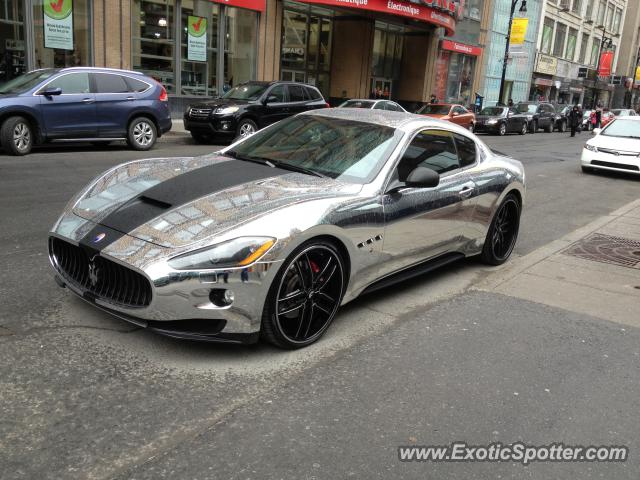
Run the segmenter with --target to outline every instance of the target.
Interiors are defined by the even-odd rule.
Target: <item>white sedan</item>
[[[338,108],[357,108],[392,111],[403,112],[407,112],[404,108],[395,102],[389,100],[379,99],[351,99],[342,103]]]
[[[640,116],[629,116],[617,118],[602,129],[593,129],[594,137],[587,141],[582,152],[581,160],[582,172],[589,172],[598,169],[640,174]]]

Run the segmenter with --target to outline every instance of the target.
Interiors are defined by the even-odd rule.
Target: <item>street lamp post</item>
[[[509,56],[509,50],[511,38],[511,31],[516,7],[519,0],[511,0],[511,4],[509,22],[506,40],[505,53],[504,57],[502,70],[498,103],[502,103],[503,99],[506,73],[508,60]],[[526,4],[526,0],[522,0],[521,6],[519,11],[522,13],[527,13]]]
[[[599,97],[599,91],[597,87],[597,82],[600,78],[599,73],[600,66],[602,54],[604,48],[611,48],[612,44],[612,38],[606,36],[606,29],[603,25],[602,28],[603,32],[598,55],[596,70],[596,86],[593,104],[593,109],[597,108],[597,105]]]

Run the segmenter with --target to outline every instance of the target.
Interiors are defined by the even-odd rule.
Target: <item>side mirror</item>
[[[59,86],[55,88],[48,88],[40,92],[40,94],[46,96],[46,97],[57,96],[62,94],[62,90]]]
[[[274,103],[278,102],[280,100],[274,95],[270,95],[266,98],[265,103],[265,104]]]
[[[600,128],[595,128],[592,130],[592,134],[595,135],[597,135],[601,133],[602,129]]]
[[[419,188],[431,188],[436,187],[439,183],[440,177],[438,173],[431,169],[424,167],[417,167],[409,174],[405,182],[406,187]]]

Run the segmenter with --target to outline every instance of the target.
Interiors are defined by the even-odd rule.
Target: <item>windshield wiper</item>
[[[329,178],[328,176],[317,171],[308,168],[279,161],[271,160],[276,167],[297,172],[319,177],[324,178]]]
[[[234,151],[228,151],[224,153],[224,154],[232,158],[243,161],[246,161],[263,165],[266,165],[274,169],[276,166],[273,162],[266,158],[259,157],[247,156],[238,155],[238,153]]]

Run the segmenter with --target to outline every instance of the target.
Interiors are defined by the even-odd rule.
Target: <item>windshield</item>
[[[370,123],[318,116],[303,115],[286,119],[269,128],[254,134],[228,152],[236,158],[240,158],[271,161],[275,165],[282,164],[283,168],[288,165],[309,170],[318,174],[349,183],[363,184],[372,181],[402,137],[403,133],[393,128]]]
[[[537,105],[533,104],[519,104],[517,107],[517,111],[521,113],[536,113],[537,109]]]
[[[610,112],[617,116],[630,116],[630,112],[629,110],[625,110],[615,109]]]
[[[234,87],[221,97],[225,99],[240,100],[246,100],[253,101],[259,99],[269,86],[264,84],[258,84],[251,83],[247,84],[242,84]]]
[[[340,105],[339,107],[342,108],[360,108],[371,109],[375,103],[375,102],[371,101],[361,100],[348,100]]]
[[[613,121],[605,127],[600,135],[629,138],[640,138],[640,122],[635,120],[621,118]]]
[[[500,107],[486,107],[481,110],[480,115],[495,116],[500,116],[504,113],[504,108]]]
[[[444,115],[448,115],[450,110],[450,106],[446,105],[439,105],[427,104],[420,108],[416,113],[419,114],[431,114]]]
[[[0,85],[0,94],[17,94],[26,92],[37,86],[43,81],[52,76],[57,71],[52,69],[45,70],[40,70],[27,73],[17,77],[7,82]]]

